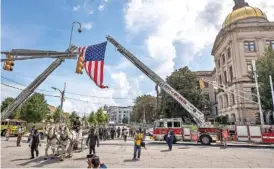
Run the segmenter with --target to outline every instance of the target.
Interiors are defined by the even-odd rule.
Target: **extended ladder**
[[[196,124],[200,126],[205,125],[205,121],[204,114],[200,111],[192,104],[186,99],[182,96],[160,77],[154,72],[144,64],[137,58],[126,49],[110,36],[106,36],[107,40],[113,44],[122,55],[123,55],[130,61],[145,74],[153,81],[158,85],[167,93],[172,97],[188,111],[192,116],[196,123]]]
[[[60,59],[61,58],[57,59],[43,72],[27,87],[23,90],[9,106],[1,112],[1,119],[5,119],[9,117],[12,113],[17,108],[32,94],[47,77],[59,66],[61,65],[61,63],[65,60],[64,58]],[[72,52],[78,48],[74,46],[70,46],[72,47],[66,51],[71,52]]]

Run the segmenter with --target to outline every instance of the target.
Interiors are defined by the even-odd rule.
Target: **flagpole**
[[[271,90],[272,100],[273,104],[273,108],[272,112],[273,116],[273,123],[274,121],[274,92],[272,80],[272,76],[270,74],[269,76],[270,84]]]

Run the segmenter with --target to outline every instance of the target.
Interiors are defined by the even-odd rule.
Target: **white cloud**
[[[85,22],[87,23],[82,23],[82,28],[85,29],[89,30],[92,29],[93,25],[92,22]]]
[[[111,73],[111,78],[113,82],[113,86],[114,88],[118,88],[120,90],[115,90],[114,95],[115,96],[130,98],[128,99],[123,101],[123,104],[126,105],[132,105],[132,99],[133,99],[142,94],[142,92],[140,88],[140,83],[142,79],[142,75],[137,78],[128,78],[128,77],[125,72],[119,71],[121,72],[115,72]]]
[[[105,4],[106,3],[110,2],[108,0],[104,0]]]
[[[78,6],[73,6],[73,11],[78,11],[80,9],[80,5],[76,5]]]
[[[211,46],[220,28],[220,27],[226,16],[232,10],[233,4],[232,0],[219,1],[211,0],[194,0],[190,1],[176,0],[171,1],[169,0],[153,0],[149,1],[145,0],[130,0],[127,4],[124,10],[124,17],[126,28],[130,34],[137,37],[141,33],[146,35],[145,43],[149,56],[155,60],[159,61],[161,63],[155,71],[160,74],[161,77],[168,75],[174,70],[175,60],[176,58],[181,57],[184,62],[183,65],[187,65],[191,62],[194,62],[196,55],[207,46]],[[264,0],[249,0],[248,2],[251,6],[262,7],[262,10],[266,12],[270,20],[274,20],[274,1]],[[176,52],[175,43],[181,48],[187,47],[180,54]]]
[[[102,5],[99,5],[97,9],[100,11],[101,11],[105,8],[105,4],[100,4]]]

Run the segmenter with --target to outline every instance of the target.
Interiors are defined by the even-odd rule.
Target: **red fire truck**
[[[173,130],[174,134],[173,143],[175,143],[182,140],[182,120],[179,118],[172,118],[168,119],[162,119],[154,121],[153,135],[153,139],[157,141],[163,141],[167,139],[165,138],[168,132],[169,128]]]

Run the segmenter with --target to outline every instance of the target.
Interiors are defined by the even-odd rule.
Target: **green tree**
[[[76,120],[77,114],[74,110],[69,116],[69,119],[71,124]]]
[[[20,114],[21,114],[22,119],[27,121],[28,122],[36,123],[42,121],[46,115],[46,114],[50,113],[50,109],[49,111],[48,105],[43,94],[37,93],[35,93],[29,98],[27,100],[22,106]]]
[[[10,105],[14,100],[15,99],[11,97],[7,97],[3,102],[2,100],[1,107],[1,113],[6,107],[7,109],[8,105]],[[20,108],[18,108],[7,118],[14,119],[20,119]]]
[[[124,124],[128,124],[128,117],[124,117],[122,120],[123,125]]]
[[[144,114],[145,114],[146,122],[152,122],[155,117],[156,117],[157,109],[157,101],[156,97],[149,95],[143,95],[137,97],[134,103],[133,110],[133,111],[130,118],[132,120],[130,121],[139,122],[143,122],[144,118]]]
[[[7,97],[7,99],[6,97],[4,101],[2,101],[1,106],[1,112],[9,106],[7,105],[10,105],[14,100],[15,99],[11,97]]]
[[[105,113],[104,112],[105,118],[105,122],[106,124],[109,120],[109,115]]]
[[[208,109],[212,106],[210,106],[209,102],[207,102],[199,86],[198,80],[199,80],[197,75],[195,72],[191,72],[188,68],[189,67],[185,67],[174,71],[171,75],[166,78],[166,82],[170,85],[190,102],[201,111],[205,113],[205,114],[210,113],[211,113],[211,109],[208,113]],[[188,121],[189,119],[193,119],[193,117],[175,100],[168,94],[161,90],[161,94],[162,98],[161,103],[161,111],[164,112],[165,116],[169,118],[174,117],[181,117],[184,121]]]
[[[65,117],[64,114],[63,114],[61,109],[59,105],[58,107],[53,114],[53,118],[54,122],[60,122],[60,115],[62,113],[61,117],[62,119],[61,120],[64,120]]]
[[[97,123],[97,121],[96,116],[94,112],[91,112],[88,118],[88,122],[94,125],[98,124]]]
[[[269,48],[265,50],[265,52],[262,56],[257,59],[256,63],[256,67],[258,76],[258,80],[260,87],[260,95],[263,109],[266,110],[273,110],[273,104],[272,100],[270,84],[269,79],[269,75],[272,75],[272,81],[274,85],[273,77],[274,79],[274,51],[270,46]]]
[[[106,117],[104,112],[102,108],[99,108],[96,113],[96,119],[99,125],[100,124],[105,124],[106,120]]]

